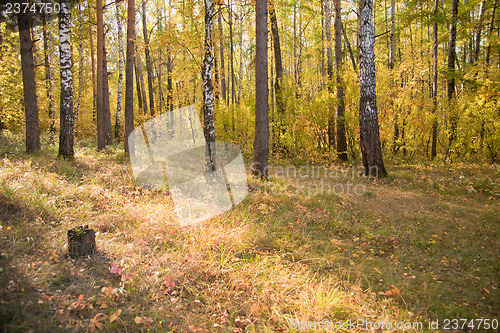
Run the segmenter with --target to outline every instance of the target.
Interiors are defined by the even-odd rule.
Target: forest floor
[[[42,152],[31,155],[25,154],[21,138],[5,133],[0,135],[0,328],[8,332],[82,332],[93,331],[126,332],[291,332],[323,320],[322,331],[369,331],[384,322],[384,332],[429,331],[429,322],[439,321],[439,329],[443,330],[447,319],[469,319],[465,322],[449,322],[450,332],[477,330],[480,318],[499,321],[500,307],[500,167],[489,165],[450,164],[406,165],[385,164],[391,176],[380,180],[366,179],[351,171],[348,165],[333,165],[325,172],[312,172],[313,166],[294,177],[291,164],[288,169],[273,167],[269,182],[249,180],[250,191],[246,199],[234,209],[195,227],[177,227],[171,199],[165,192],[141,189],[134,185],[129,162],[122,150],[114,146],[98,154],[92,145],[79,142],[75,161],[57,159],[57,146],[44,143]],[[96,230],[98,252],[92,258],[73,260],[67,256],[67,229],[86,224]]]

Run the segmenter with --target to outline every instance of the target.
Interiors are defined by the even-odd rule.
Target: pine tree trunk
[[[344,87],[342,77],[343,72],[342,57],[341,24],[341,5],[340,0],[334,0],[335,18],[334,29],[335,27],[335,54],[336,72],[337,94],[337,98],[338,102],[336,115],[337,119],[337,151],[339,159],[345,161],[348,159],[347,152],[347,143],[345,129],[345,106]]]
[[[120,133],[121,119],[121,115],[123,91],[124,61],[123,39],[122,24],[120,14],[120,3],[115,1],[116,10],[116,14],[118,38],[118,50],[119,55],[118,70],[119,74],[118,78],[117,97],[117,105],[115,123],[114,138],[120,141],[121,137]]]
[[[269,138],[269,115],[268,92],[268,75],[267,52],[267,0],[256,0],[256,68],[255,72],[256,78],[256,84],[255,125],[255,137],[253,147],[254,148],[252,171],[254,176],[267,179],[268,177]]]
[[[55,112],[54,89],[54,79],[53,70],[51,66],[51,62],[49,46],[48,35],[46,21],[46,16],[42,13],[43,31],[44,55],[45,76],[46,86],[46,92],[48,103],[49,129],[51,133],[55,133]]]
[[[82,24],[82,16],[81,5],[79,2],[78,6],[79,20],[79,37],[78,50],[79,58],[78,87],[77,108],[75,116],[75,123],[77,124],[79,120],[80,111],[81,103],[81,98],[83,90],[83,70],[84,72],[83,65],[83,40],[82,35],[83,37]]]
[[[376,91],[374,43],[374,38],[372,20],[373,0],[360,0],[359,9],[359,39],[360,61],[360,107],[359,112],[360,142],[363,159],[364,174],[377,177],[382,177],[387,175],[383,161],[380,140],[376,95]]]
[[[351,45],[348,38],[344,27],[342,23],[342,26],[341,24],[342,32],[349,54],[354,71],[356,71],[356,63],[354,55],[352,49]]]
[[[134,58],[135,22],[135,0],[128,0],[127,19],[127,47],[125,81],[125,113],[124,136],[124,148],[126,153],[129,153],[128,135],[134,130],[134,116],[133,109],[134,111],[133,92],[134,68]]]
[[[203,63],[202,76],[204,89],[203,92],[203,107],[204,129],[204,133],[206,141],[207,153],[207,165],[209,165],[212,171],[216,169],[214,157],[215,141],[214,110],[214,91],[212,79],[213,53],[213,27],[214,5],[212,0],[205,0],[205,54]]]
[[[98,150],[104,149],[106,145],[106,129],[104,111],[104,96],[103,81],[104,75],[103,71],[104,67],[104,58],[103,54],[104,48],[104,38],[103,15],[103,0],[96,0],[97,26],[97,82],[96,86],[97,92],[96,108],[97,120],[97,128]]]
[[[94,53],[93,32],[92,23],[90,19],[89,21],[89,27],[90,49],[91,63],[92,75],[93,97],[93,108],[92,112],[93,116],[93,120],[95,123],[96,119],[97,98],[97,94],[96,71],[96,61],[94,56],[95,52]],[[88,18],[92,17],[91,14],[91,10],[90,3],[88,3]]]
[[[71,47],[71,13],[70,0],[60,0],[61,10],[59,14],[59,41],[61,81],[60,112],[60,126],[59,149],[59,155],[69,159],[74,157],[74,126],[73,103],[73,87],[72,70]]]
[[[149,103],[150,109],[150,115],[155,116],[154,94],[153,85],[153,77],[151,61],[150,56],[150,50],[148,33],[147,28],[146,2],[147,1],[143,0],[142,3],[142,10],[143,30],[145,46],[145,50],[146,66],[148,82]]]
[[[30,26],[31,16],[29,11],[25,12],[21,11],[18,15],[18,22],[20,42],[21,68],[23,81],[25,114],[26,132],[26,148],[27,152],[34,152],[40,150],[40,138],[39,121],[37,101],[35,76],[33,56],[33,43],[30,32]]]

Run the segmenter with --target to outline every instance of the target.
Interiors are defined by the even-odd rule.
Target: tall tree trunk
[[[450,121],[450,125],[449,146],[445,158],[445,160],[447,156],[452,143],[456,139],[457,117],[456,110],[452,105],[455,94],[455,65],[457,60],[456,53],[456,24],[458,12],[458,8],[459,0],[453,0],[452,5],[450,28],[449,42],[448,57],[448,71],[447,94],[449,105]]]
[[[96,61],[94,56],[95,52],[94,53],[93,32],[92,23],[90,19],[92,17],[91,13],[91,9],[90,2],[88,2],[88,7],[89,27],[90,49],[91,63],[92,71],[92,75],[93,97],[93,108],[92,113],[94,123],[96,120],[97,96],[96,70]]]
[[[435,159],[437,152],[437,137],[438,123],[436,118],[437,104],[438,75],[438,24],[437,17],[439,9],[439,0],[435,0],[434,9],[434,16],[433,33],[434,43],[433,47],[434,59],[434,65],[433,88],[432,96],[433,100],[433,112],[434,120],[432,128],[432,136],[431,155],[431,159]]]
[[[140,85],[140,94],[142,98],[142,101],[143,111],[146,116],[148,112],[148,106],[146,93],[145,89],[144,78],[142,68],[142,63],[139,51],[137,45],[135,45],[136,47],[136,76],[137,76],[139,80],[138,84]]]
[[[347,143],[345,129],[345,104],[344,89],[342,77],[343,73],[342,56],[341,25],[341,5],[340,0],[334,0],[335,18],[334,28],[335,30],[335,54],[336,72],[337,94],[337,98],[338,102],[336,115],[337,117],[337,151],[339,159],[346,161],[348,159],[347,152]]]
[[[231,82],[231,104],[235,104],[236,94],[235,84],[234,65],[234,52],[233,31],[233,25],[232,21],[233,17],[231,2],[233,0],[229,0],[228,8],[229,15],[229,19],[230,41],[230,60]],[[234,130],[234,119],[233,121],[233,132]]]
[[[268,177],[269,138],[269,115],[268,92],[268,75],[267,52],[267,0],[256,0],[256,84],[255,124],[255,133],[252,171],[254,176],[267,179]]]
[[[112,138],[113,138],[111,122],[111,114],[109,98],[110,95],[109,90],[109,84],[107,66],[107,53],[106,48],[105,37],[104,35],[103,42],[103,110],[105,130],[105,144],[107,145],[112,144]]]
[[[147,28],[146,2],[146,0],[142,0],[142,12],[143,30],[145,46],[146,70],[147,70],[148,86],[150,113],[151,117],[155,115],[154,94],[153,85],[152,64],[151,66],[150,51],[149,40]]]
[[[123,96],[122,89],[123,91],[124,61],[123,39],[122,24],[120,14],[120,3],[115,1],[116,13],[117,27],[118,37],[118,49],[119,53],[118,72],[119,70],[117,93],[117,106],[116,111],[115,124],[114,136],[119,142],[121,138],[120,132],[121,120],[122,98]]]
[[[333,94],[334,93],[333,68],[333,62],[332,39],[331,27],[330,4],[330,0],[324,0],[325,24],[325,32],[327,43],[327,64],[328,86],[328,91]],[[329,106],[331,115],[329,119],[328,126],[329,147],[335,148],[335,115],[333,110],[333,106]]]
[[[135,48],[134,59],[135,79],[136,83],[136,87],[138,104],[139,110],[143,110],[143,100],[139,75],[138,65],[137,58],[137,48],[135,44],[134,45]],[[142,113],[147,114],[147,110]]]
[[[220,65],[221,87],[221,91],[223,99],[227,104],[228,99],[226,95],[226,79],[225,75],[224,58],[223,32],[222,21],[221,16],[222,6],[222,2],[218,11],[219,39],[220,37],[219,43],[220,41]]]
[[[134,129],[134,116],[133,109],[134,111],[133,92],[134,68],[134,58],[135,22],[135,0],[128,0],[127,19],[127,47],[125,81],[125,111],[124,134],[124,148],[126,153],[129,153],[129,148],[128,139],[129,135]]]
[[[269,5],[269,13],[271,25],[271,30],[273,38],[274,54],[275,65],[276,71],[276,79],[274,84],[276,100],[277,112],[277,122],[279,134],[277,137],[278,138],[274,144],[274,146],[278,146],[281,150],[285,148],[280,146],[279,138],[282,137],[286,132],[286,128],[283,123],[284,122],[285,106],[283,93],[282,89],[283,71],[282,61],[281,54],[281,49],[278,26],[276,14],[274,7],[274,3],[272,1]]]
[[[81,10],[81,5],[79,2],[78,6],[79,20],[79,34],[78,51],[79,57],[78,80],[78,91],[77,104],[77,108],[75,116],[75,123],[78,123],[79,119],[81,103],[81,98],[83,90],[83,70],[84,72],[83,65],[83,43],[82,18],[83,14]]]
[[[393,147],[393,153],[395,154],[399,149],[399,121],[399,114],[400,110],[395,108],[394,104],[395,94],[394,90],[395,84],[394,76],[395,58],[395,40],[394,42],[395,34],[395,12],[396,8],[395,4],[395,0],[391,0],[391,13],[390,17],[391,21],[390,35],[389,56],[389,67],[391,75],[391,102],[394,113],[394,124]]]
[[[360,107],[359,112],[360,142],[363,159],[364,173],[366,175],[381,177],[387,175],[383,161],[380,140],[376,95],[376,86],[374,44],[374,38],[372,20],[373,0],[360,0],[359,9],[359,37],[360,63]]]
[[[33,56],[33,43],[30,32],[30,24],[31,16],[29,11],[24,12],[20,11],[18,15],[18,22],[20,43],[21,67],[23,80],[25,113],[26,133],[26,148],[27,152],[34,152],[40,150],[40,138],[39,121],[37,101],[35,76]]]
[[[96,103],[97,123],[97,128],[98,150],[104,149],[106,145],[106,130],[104,104],[104,96],[103,81],[104,75],[103,71],[104,67],[104,58],[103,54],[104,48],[104,38],[103,15],[103,4],[102,0],[96,0],[97,24],[97,85],[97,99]]]
[[[207,164],[213,172],[216,168],[214,159],[215,139],[214,112],[214,89],[212,81],[213,51],[213,27],[214,5],[212,0],[205,0],[205,54],[203,63],[202,76],[204,89],[203,94],[203,106],[204,128],[204,133],[206,141],[207,153]]]
[[[46,88],[46,92],[48,103],[49,129],[51,133],[55,133],[55,112],[54,89],[54,79],[53,70],[51,66],[51,62],[49,46],[49,41],[47,28],[46,21],[46,15],[42,13],[43,31],[44,55],[45,76]]]
[[[60,126],[59,149],[59,155],[69,159],[74,157],[74,126],[73,103],[73,86],[72,71],[71,48],[71,13],[70,0],[60,0],[60,6],[61,10],[59,14],[59,41],[61,81],[60,112]]]

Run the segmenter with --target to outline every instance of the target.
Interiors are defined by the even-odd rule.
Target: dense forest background
[[[500,152],[500,108],[498,103],[500,82],[500,55],[498,1],[467,0],[459,4],[456,18],[452,19],[452,1],[409,1],[383,0],[373,4],[377,93],[381,144],[385,156],[395,155],[407,161],[433,158],[433,140],[439,160],[454,159],[496,161]],[[333,66],[332,48],[335,42],[333,2],[323,1],[276,0],[269,4],[269,48],[268,52],[269,86],[270,149],[274,155],[290,157],[296,160],[330,161],[336,158],[334,122],[335,109],[339,102],[337,90],[331,88],[338,73],[344,88],[345,100],[345,131],[349,158],[360,158],[358,118],[359,96],[358,4],[354,1],[341,1],[341,67]],[[204,5],[201,1],[141,1],[136,2],[135,42],[134,122],[136,126],[151,117],[179,107],[194,104],[201,113],[203,89],[202,66],[205,52]],[[215,130],[218,140],[236,141],[246,152],[252,149],[255,119],[255,10],[252,1],[215,1],[213,38],[215,105]],[[73,3],[71,11],[71,44],[73,99],[76,138],[96,138],[96,48],[97,14],[95,1]],[[37,100],[41,132],[58,131],[60,100],[60,68],[58,15],[45,18],[32,14],[30,33],[32,38]],[[123,141],[124,77],[120,69],[125,63],[127,8],[125,1],[103,3],[104,44],[109,94],[109,112],[115,140]],[[0,118],[8,129],[14,132],[22,131],[25,126],[23,87],[19,46],[19,36],[14,16],[6,16],[1,24],[0,91]],[[456,61],[450,65],[450,27],[456,20]],[[273,25],[278,27],[282,69],[277,71]],[[276,75],[281,75],[282,102],[276,91]],[[451,97],[449,82],[454,79],[455,93]]]

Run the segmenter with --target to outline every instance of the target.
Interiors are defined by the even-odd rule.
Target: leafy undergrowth
[[[347,167],[332,166],[324,172],[291,173],[293,168],[272,168],[270,180],[265,182],[249,179],[250,191],[246,199],[233,210],[195,227],[177,227],[171,199],[166,192],[141,189],[134,185],[129,164],[121,149],[112,147],[100,153],[80,142],[75,161],[58,160],[56,146],[46,144],[41,153],[26,155],[14,136],[0,139],[0,326],[7,332],[86,332],[90,331],[125,332],[283,332],[296,331],[299,322],[328,320],[332,323],[356,322],[359,318],[371,323],[392,323],[394,332],[428,330],[428,321],[449,318],[498,318],[500,306],[499,279],[500,244],[499,239],[499,168],[487,165],[388,166],[391,177],[380,180],[364,179]],[[67,230],[85,223],[96,230],[98,251],[92,258],[73,260],[67,256]],[[345,326],[337,331],[370,331],[365,325]],[[406,329],[396,329],[397,322],[406,324]]]

